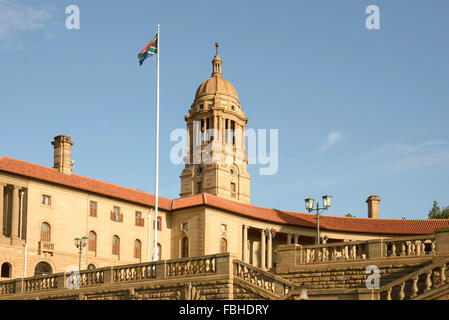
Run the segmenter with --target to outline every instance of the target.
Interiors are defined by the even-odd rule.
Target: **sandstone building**
[[[260,207],[250,203],[250,178],[246,168],[245,131],[247,120],[235,88],[223,76],[221,59],[217,52],[212,62],[212,76],[201,84],[196,92],[194,100],[185,118],[189,135],[189,143],[185,167],[180,176],[180,197],[175,199],[159,197],[158,238],[158,253],[161,260],[227,253],[250,265],[269,271],[277,264],[281,263],[279,255],[286,252],[285,244],[312,245],[316,242],[316,216],[312,214]],[[154,218],[155,196],[149,193],[82,176],[72,172],[71,151],[74,144],[71,137],[59,134],[51,143],[54,149],[53,167],[44,166],[4,156],[0,157],[0,263],[2,280],[63,272],[69,267],[78,265],[78,251],[74,244],[74,238],[85,236],[90,238],[81,258],[81,269],[91,269],[150,261],[153,254],[153,242],[156,225]],[[343,217],[324,215],[320,218],[321,243],[356,243],[362,241],[388,239],[392,237],[428,235],[433,234],[435,228],[449,226],[449,220],[384,219],[379,217],[379,196],[372,195],[366,200],[368,207],[368,218]],[[419,245],[422,253],[434,250],[433,241],[422,241]],[[205,163],[200,156],[209,151],[216,161],[212,163]],[[368,252],[354,252],[354,255],[364,255]],[[234,136],[228,132],[242,132]]]

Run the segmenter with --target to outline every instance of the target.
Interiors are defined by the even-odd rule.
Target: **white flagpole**
[[[152,208],[151,208],[147,216],[148,219],[147,220],[148,238],[147,253],[147,262],[151,262],[152,260],[151,253],[150,255],[151,241],[151,231],[150,227],[151,225],[151,221],[152,215],[151,217],[152,212]]]
[[[153,262],[158,260],[157,244],[158,226],[158,178],[159,154],[159,72],[160,50],[160,26],[158,23],[157,28],[157,84],[156,107],[156,148],[155,171],[155,232],[154,241]]]

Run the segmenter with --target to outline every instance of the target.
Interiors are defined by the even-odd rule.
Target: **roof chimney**
[[[70,136],[64,135],[60,135],[53,138],[55,139],[51,143],[54,147],[54,164],[53,168],[57,169],[59,173],[66,175],[71,175],[72,168],[71,167],[71,146],[74,144]]]
[[[366,201],[366,202],[368,205],[368,218],[373,218],[378,219],[379,217],[379,207],[380,197],[376,195],[370,195]]]

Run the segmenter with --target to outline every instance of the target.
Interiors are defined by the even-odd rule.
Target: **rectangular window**
[[[235,183],[231,183],[231,197],[234,198],[236,197],[236,185]]]
[[[113,211],[111,211],[111,217],[110,215],[111,220],[118,222],[123,222],[123,215],[120,211],[120,207],[114,206],[113,209]]]
[[[93,201],[90,201],[90,211],[89,215],[92,217],[97,217],[97,202]]]
[[[136,211],[135,214],[135,224],[136,226],[140,226],[143,227],[144,225],[144,218],[142,216],[142,212],[138,211]]]
[[[161,217],[159,217],[157,218],[158,224],[158,231],[162,231],[162,224]],[[155,228],[155,222],[153,219],[153,231]]]
[[[182,231],[188,231],[188,223],[183,223],[181,227],[182,227]]]
[[[52,206],[51,205],[51,196],[43,194],[42,195],[41,203],[44,205]]]
[[[226,232],[227,230],[227,226],[225,224],[221,224],[221,230],[222,232]]]
[[[202,182],[198,182],[197,185],[197,193],[202,193]]]

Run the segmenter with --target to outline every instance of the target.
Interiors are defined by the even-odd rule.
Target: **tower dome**
[[[216,54],[212,62],[213,70],[211,77],[203,82],[198,88],[195,95],[195,100],[207,96],[211,96],[222,95],[234,98],[238,101],[238,96],[236,91],[233,85],[227,80],[222,76],[222,61],[218,53],[219,44],[216,42]]]
[[[216,53],[212,61],[213,68],[211,77],[202,83],[196,91],[195,99],[185,117],[188,134],[188,142],[186,148],[186,154],[184,158],[185,167],[180,176],[181,180],[181,198],[201,193],[207,193],[245,203],[250,203],[250,178],[247,168],[245,133],[246,125],[248,120],[245,115],[239,102],[237,93],[233,85],[222,76],[222,61],[218,53],[219,44],[215,43]]]

